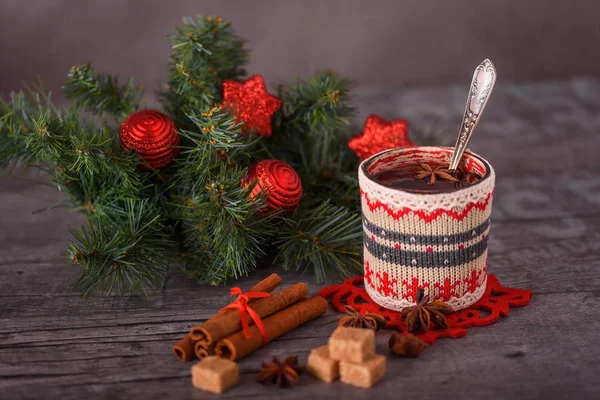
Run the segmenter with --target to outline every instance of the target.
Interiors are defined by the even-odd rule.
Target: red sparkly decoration
[[[502,317],[508,317],[510,308],[527,306],[533,294],[531,290],[504,287],[495,275],[488,275],[487,286],[482,298],[476,303],[463,310],[456,311],[446,315],[449,327],[445,329],[431,329],[424,333],[415,335],[427,344],[433,344],[437,339],[446,337],[457,338],[467,335],[467,329],[476,326],[487,326],[493,324]],[[364,287],[364,276],[359,276],[345,280],[344,284],[328,286],[320,290],[318,294],[326,299],[330,297],[333,308],[339,312],[345,312],[345,305],[349,305],[361,313],[374,313],[382,316],[388,321],[384,328],[405,332],[406,328],[402,319],[401,312],[389,310],[375,303],[369,296]],[[367,280],[369,277],[369,271],[367,271]]]
[[[408,125],[407,120],[399,119],[389,122],[374,114],[367,117],[362,133],[349,140],[348,145],[350,149],[354,151],[361,160],[369,157],[384,150],[395,148],[408,147],[415,146],[408,136]]]
[[[282,209],[289,211],[293,211],[299,203],[302,196],[302,187],[300,179],[296,171],[288,163],[273,159],[268,160],[263,160],[250,167],[246,176],[242,183],[246,187],[256,180],[258,181],[251,193],[251,197],[257,196],[263,189],[267,196],[266,207],[271,210]]]
[[[254,75],[242,83],[231,80],[224,81],[223,86],[223,103],[226,107],[231,108],[236,115],[238,122],[244,122],[243,131],[245,132],[250,130],[262,136],[270,137],[272,132],[271,123],[272,117],[281,105],[281,100],[267,92],[263,77],[259,75]]]
[[[142,110],[129,115],[121,125],[120,130],[120,140],[125,149],[137,151],[150,168],[157,169],[165,167],[175,159],[179,152],[180,137],[176,129],[174,122],[165,114],[161,112],[153,110]]]

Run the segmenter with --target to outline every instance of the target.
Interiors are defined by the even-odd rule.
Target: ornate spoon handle
[[[493,89],[496,79],[496,70],[492,62],[486,58],[476,69],[473,76],[462,122],[459,134],[449,166],[449,170],[456,170],[471,138]]]

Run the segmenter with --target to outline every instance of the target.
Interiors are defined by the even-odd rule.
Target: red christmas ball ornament
[[[180,137],[176,129],[174,122],[164,113],[154,110],[140,110],[128,116],[121,125],[119,134],[121,142],[124,148],[138,152],[143,160],[153,169],[159,169],[168,165],[175,159],[179,152]]]
[[[348,145],[350,149],[354,151],[361,160],[369,157],[374,154],[388,149],[415,146],[408,136],[408,124],[406,120],[398,119],[389,122],[374,114],[368,116],[363,129],[363,132],[349,140]]]
[[[223,84],[223,105],[227,108],[231,109],[237,118],[238,122],[243,122],[243,132],[249,131],[253,131],[259,135],[268,137],[272,134],[271,119],[281,105],[281,100],[267,92],[263,77],[259,75],[254,75],[243,83],[231,80],[225,80]]]
[[[257,182],[250,195],[252,198],[258,195],[262,190],[267,194],[266,207],[272,210],[283,209],[287,211],[292,211],[296,208],[300,201],[302,196],[302,187],[300,179],[296,171],[288,163],[273,159],[268,159],[259,162],[250,167],[242,183],[243,187],[248,187],[256,180]]]

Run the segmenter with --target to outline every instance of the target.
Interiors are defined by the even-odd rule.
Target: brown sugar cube
[[[235,362],[215,356],[209,356],[192,366],[191,370],[192,374],[192,382],[194,387],[214,393],[222,393],[239,381],[239,367]]]
[[[353,363],[360,364],[372,357],[375,353],[375,335],[374,330],[349,327],[338,327],[331,336],[329,340],[329,354],[331,359]]]
[[[342,382],[361,388],[370,388],[377,382],[382,379],[385,374],[386,368],[386,357],[382,355],[376,355],[362,364],[355,364],[347,362],[340,362],[340,373]]]
[[[306,368],[307,372],[325,382],[330,383],[338,379],[339,377],[339,362],[330,358],[329,355],[329,350],[327,345],[324,345],[312,350],[308,358]]]

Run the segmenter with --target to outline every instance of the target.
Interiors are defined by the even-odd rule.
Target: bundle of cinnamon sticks
[[[241,310],[222,310],[203,323],[192,328],[190,332],[173,347],[174,352],[177,358],[182,361],[189,361],[195,357],[202,359],[213,354],[232,360],[236,360],[256,350],[268,342],[325,313],[327,309],[327,302],[320,295],[307,298],[308,289],[305,283],[297,283],[264,298],[248,298],[248,305],[260,318],[264,327],[263,332],[254,324],[252,318],[244,318],[249,326],[247,330],[248,335],[243,331]],[[264,292],[271,293],[283,282],[278,274],[272,274],[251,288],[248,292]]]

